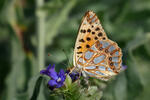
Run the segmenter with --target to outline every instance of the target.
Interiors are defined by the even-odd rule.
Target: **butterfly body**
[[[90,76],[93,77],[99,78],[103,80],[107,80],[113,76],[119,73],[121,68],[122,58],[122,54],[121,50],[115,42],[107,38],[106,34],[103,29],[98,18],[94,12],[90,11],[88,11],[83,18],[78,32],[78,36],[76,42],[74,52],[74,63],[75,69],[78,69]]]

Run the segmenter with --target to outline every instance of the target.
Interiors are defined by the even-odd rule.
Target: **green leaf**
[[[41,85],[43,78],[42,76],[38,75],[34,77],[33,77],[30,82],[28,88],[29,90],[28,91],[30,100],[37,100],[37,98],[39,94]]]
[[[71,84],[72,84],[72,80],[70,76],[68,74],[66,77],[65,84],[66,88],[70,88]]]

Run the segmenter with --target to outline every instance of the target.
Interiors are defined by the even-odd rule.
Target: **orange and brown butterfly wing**
[[[112,41],[107,38],[106,34],[103,29],[98,18],[94,12],[90,11],[88,11],[83,18],[79,30],[78,35],[75,46],[74,53],[74,66],[79,68],[87,74],[93,77],[96,77],[105,80],[109,79],[111,76],[115,75],[120,71],[121,63],[122,62],[121,59],[122,55],[121,50],[116,43]]]
[[[80,57],[83,53],[84,52],[88,50],[96,41],[100,39],[105,39],[103,40],[107,39],[107,37],[102,27],[98,18],[95,13],[91,12],[93,11],[89,11],[87,12],[86,12],[82,20],[80,27],[79,27],[77,39],[75,44],[74,55],[74,62],[76,62]]]

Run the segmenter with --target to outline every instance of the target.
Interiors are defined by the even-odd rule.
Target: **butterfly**
[[[74,69],[79,70],[85,75],[87,76],[87,75],[91,77],[95,77],[99,79],[107,81],[109,79],[113,76],[118,74],[120,72],[122,63],[122,52],[117,43],[109,39],[108,38],[101,25],[100,21],[96,15],[93,11],[87,11],[82,19],[82,21],[78,31],[78,34],[75,45],[73,59]]]

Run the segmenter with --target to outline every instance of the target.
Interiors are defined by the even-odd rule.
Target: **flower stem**
[[[38,63],[39,67],[38,65],[39,70],[43,69],[43,68],[45,64],[44,60],[45,56],[44,58],[45,48],[45,39],[44,41],[45,37],[45,16],[46,18],[45,13],[44,11],[40,9],[44,4],[44,0],[37,0],[36,3],[36,10],[37,22],[37,26],[38,40]]]

